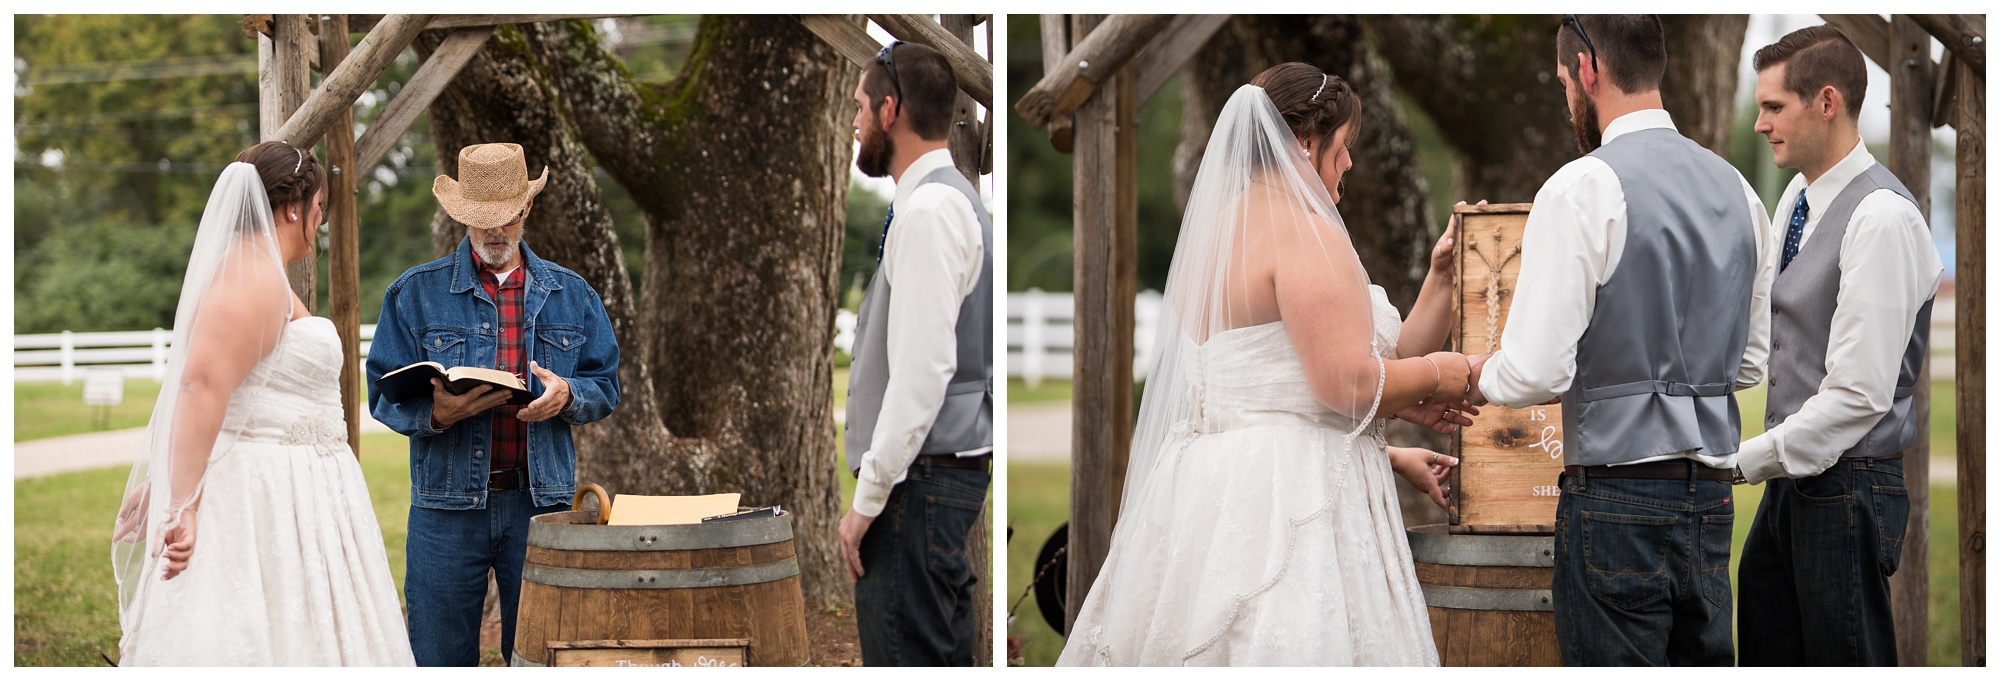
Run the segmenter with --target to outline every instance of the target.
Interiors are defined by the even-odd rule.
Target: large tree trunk
[[[457,150],[470,142],[515,141],[526,146],[531,169],[547,162],[553,175],[526,230],[539,254],[582,273],[601,294],[622,345],[622,404],[610,419],[578,430],[579,480],[603,483],[614,493],[669,494],[741,492],[746,505],[784,505],[792,514],[806,597],[812,603],[850,600],[835,533],[839,512],[831,405],[832,339],[851,140],[853,70],[812,34],[786,18],[704,17],[695,47],[676,79],[661,84],[636,81],[585,21],[533,24],[500,30],[431,109],[441,169],[453,172]],[[610,222],[584,150],[637,201],[648,223],[642,307],[636,305]],[[457,237],[440,213],[440,243]],[[423,49],[435,48],[442,36],[426,35]]]
[[[1675,15],[1660,15],[1665,30],[1668,67],[1661,86],[1664,103],[1679,132],[1727,159],[1728,138],[1735,116],[1734,106],[1739,77],[1738,69],[1749,15]]]

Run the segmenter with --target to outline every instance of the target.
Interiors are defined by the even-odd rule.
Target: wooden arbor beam
[[[375,30],[369,32],[347,57],[323,80],[322,85],[298,110],[290,115],[274,137],[297,146],[308,145],[323,135],[330,124],[344,112],[350,112],[356,98],[385,70],[428,23],[430,14],[389,15]]]
[[[579,19],[621,18],[639,15],[621,14],[444,14],[433,16],[426,28],[435,29],[449,29],[475,27],[497,27],[503,25]],[[370,32],[387,15],[367,14],[349,14],[349,32]]]
[[[857,23],[854,15],[800,15],[798,19],[802,25],[858,67],[865,69],[874,62],[874,56],[884,45],[867,34],[863,24]],[[984,106],[992,109],[992,64],[972,50],[969,44],[961,44],[957,47],[943,48],[931,44],[945,55],[959,81],[960,90]],[[958,51],[972,55],[973,63],[962,65],[954,56]],[[957,38],[939,28],[946,40],[957,42]],[[909,42],[923,41],[901,38]]]
[[[1865,14],[1822,14],[1821,17],[1841,30],[1862,52],[1866,57],[1885,70],[1894,73],[1889,54],[1890,23],[1879,15]]]
[[[962,41],[937,23],[924,16],[904,14],[868,15],[869,19],[899,40],[923,44],[938,50],[951,66],[959,81],[960,89],[982,105],[991,108],[993,99],[993,83],[992,64],[976,52],[968,41]]]
[[[1137,66],[1137,100],[1140,107],[1149,102],[1180,69],[1183,64],[1223,26],[1228,22],[1232,15],[1225,14],[1211,15],[1174,15],[1167,27],[1145,46],[1135,58]]]
[[[1062,63],[1071,46],[1069,19],[1068,15],[1058,14],[1043,14],[1039,16],[1042,62],[1045,72],[1054,65]],[[1051,145],[1058,151],[1065,154],[1072,153],[1074,148],[1073,121],[1068,117],[1056,117],[1049,122],[1048,133]]]
[[[1060,63],[1045,71],[1045,76],[1016,103],[1015,109],[1032,129],[1042,129],[1052,119],[1072,114],[1095,92],[1100,83],[1116,77],[1122,67],[1133,58],[1148,41],[1165,29],[1173,17],[1169,15],[1112,15],[1075,46]]]
[[[1974,75],[1984,78],[1984,56],[1983,21],[1978,20],[1975,15],[1951,14],[1912,14],[1907,16],[1925,31],[1939,40],[1947,50],[1965,64]]]
[[[416,119],[455,76],[478,52],[495,30],[494,26],[476,26],[453,29],[443,42],[418,69],[358,141],[355,167],[358,172],[367,172],[375,168]]]

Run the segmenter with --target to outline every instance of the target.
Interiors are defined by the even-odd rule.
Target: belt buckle
[[[498,471],[489,471],[489,477],[487,491],[504,491],[520,487],[518,469],[506,469]],[[502,486],[502,480],[508,480],[510,478],[514,483],[510,486]]]

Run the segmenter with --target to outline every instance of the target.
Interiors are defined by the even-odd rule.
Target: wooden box
[[[1553,533],[1562,462],[1562,406],[1552,405],[1513,409],[1488,404],[1469,426],[1454,435],[1453,452],[1461,461],[1450,481],[1453,511],[1449,514],[1449,530],[1454,533],[1497,534]],[[1531,204],[1457,205],[1453,216],[1461,221],[1457,248],[1456,349],[1470,356],[1498,350],[1522,264],[1520,249]]]
[[[669,639],[665,640],[625,640],[557,641],[548,642],[547,647],[551,655],[551,666],[564,667],[739,667],[745,664],[748,639]]]

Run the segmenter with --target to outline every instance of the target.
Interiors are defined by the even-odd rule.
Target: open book
[[[739,492],[700,496],[658,496],[617,494],[613,501],[608,525],[657,525],[700,524],[704,518],[738,512]]]
[[[383,375],[374,383],[389,401],[399,403],[413,398],[430,397],[433,393],[431,378],[443,378],[445,391],[455,395],[462,395],[480,385],[490,385],[513,393],[507,404],[524,405],[529,403],[535,398],[519,377],[504,371],[471,366],[463,366],[447,369],[435,362],[426,361],[408,365]]]

